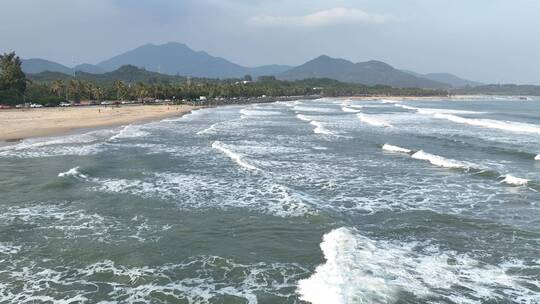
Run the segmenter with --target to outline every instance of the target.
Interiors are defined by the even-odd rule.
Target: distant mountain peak
[[[368,85],[387,85],[395,87],[439,88],[443,88],[447,86],[442,83],[417,77],[396,69],[390,65],[380,61],[373,60],[365,62],[354,63],[345,59],[333,58],[326,55],[322,55],[304,64],[279,75],[278,78],[286,80],[297,80],[311,78],[327,78],[350,83],[356,83]]]
[[[254,76],[277,74],[289,69],[291,67],[271,66],[266,66],[255,68],[250,68],[239,65],[226,60],[220,57],[215,57],[204,51],[195,51],[185,44],[177,42],[170,42],[160,45],[148,44],[124,53],[102,62],[98,66],[105,70],[110,71],[115,70],[123,66],[128,64],[143,68],[147,70],[172,75],[179,75],[196,77],[215,78],[240,78],[247,74]]]

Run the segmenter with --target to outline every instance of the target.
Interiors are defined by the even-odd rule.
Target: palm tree
[[[127,93],[127,88],[124,82],[120,80],[118,80],[113,83],[113,87],[116,91],[117,93],[117,100],[122,100],[125,96]]]
[[[63,91],[65,87],[65,86],[62,80],[56,80],[51,83],[51,91],[59,97],[61,97]]]
[[[145,97],[149,96],[149,92],[147,88],[144,83],[140,82],[136,84],[135,91],[135,92],[140,101],[143,101]]]

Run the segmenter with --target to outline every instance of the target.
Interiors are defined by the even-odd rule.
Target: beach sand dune
[[[122,125],[131,123],[142,122],[170,117],[179,116],[198,108],[184,105],[180,106],[154,105],[137,105],[133,106],[109,107],[84,107],[29,109],[0,110],[0,141],[16,141],[27,138],[59,135],[83,129],[88,129]]]

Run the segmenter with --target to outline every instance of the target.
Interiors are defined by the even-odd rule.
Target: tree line
[[[100,102],[106,100],[122,101],[127,100],[149,100],[153,99],[168,100],[179,102],[187,102],[197,100],[202,96],[206,97],[207,102],[218,100],[237,98],[250,98],[264,96],[270,97],[285,96],[303,96],[316,95],[332,97],[343,96],[358,96],[387,95],[410,96],[442,96],[448,93],[444,91],[420,89],[403,89],[380,85],[370,86],[344,83],[329,79],[308,79],[296,81],[281,81],[272,76],[266,76],[260,77],[255,81],[248,75],[242,79],[219,80],[215,79],[192,79],[185,77],[163,75],[147,71],[131,66],[123,67],[117,71],[106,75],[96,75],[84,73],[77,75],[67,75],[58,73],[46,72],[39,75],[25,75],[21,68],[22,62],[14,53],[0,55],[0,104],[13,105],[26,102],[37,103],[48,106],[55,106],[63,102],[76,103],[82,101]]]

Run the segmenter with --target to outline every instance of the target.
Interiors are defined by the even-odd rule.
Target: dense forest
[[[271,76],[262,76],[255,80],[249,75],[241,79],[230,79],[226,80],[194,78],[166,75],[148,71],[132,66],[125,66],[113,72],[102,74],[92,74],[80,72],[70,75],[54,72],[45,72],[37,74],[25,75],[21,69],[21,60],[13,53],[0,55],[0,104],[13,105],[30,102],[50,106],[55,106],[63,102],[76,103],[82,101],[91,101],[98,102],[106,100],[122,101],[127,100],[147,100],[151,99],[168,100],[179,102],[191,102],[197,100],[202,96],[206,97],[204,102],[211,102],[216,99],[228,99],[242,97],[247,98],[265,96],[269,97],[286,96],[383,96],[387,95],[400,96],[447,96],[448,92],[441,90],[431,90],[412,88],[400,89],[381,85],[369,86],[358,84],[351,84],[329,79],[309,79],[294,81],[281,81]]]

